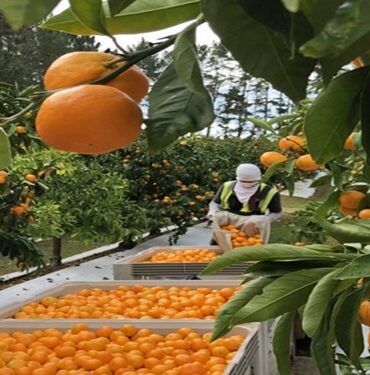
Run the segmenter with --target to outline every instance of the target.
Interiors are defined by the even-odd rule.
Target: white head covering
[[[247,164],[242,164],[237,167],[236,171],[236,175],[237,181],[235,185],[234,189],[236,196],[241,203],[248,203],[250,197],[254,195],[258,189],[261,178],[261,172],[259,168],[254,164],[246,163]]]

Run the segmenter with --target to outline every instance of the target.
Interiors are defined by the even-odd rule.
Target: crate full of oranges
[[[71,374],[118,375],[152,374],[165,375],[200,375],[245,374],[245,368],[249,372],[258,367],[258,360],[255,349],[258,344],[258,325],[238,326],[233,328],[228,335],[212,342],[210,341],[213,327],[212,323],[189,323],[185,325],[182,321],[160,323],[151,321],[132,324],[125,322],[102,321],[73,324],[66,322],[49,323],[35,322],[31,325],[23,322],[0,323],[0,340],[2,351],[0,362],[0,375],[21,374],[44,375],[48,374],[63,375]],[[257,371],[256,375],[263,375]]]

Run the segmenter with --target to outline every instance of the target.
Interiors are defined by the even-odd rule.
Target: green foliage
[[[214,119],[212,99],[207,91],[197,78],[196,91],[192,91],[195,87],[189,88],[189,82],[186,84],[181,80],[176,71],[174,64],[170,64],[161,75],[158,79],[150,93],[149,98],[149,119],[146,121],[148,142],[152,150],[157,150],[162,148],[174,141],[180,136],[184,135],[190,132],[196,132],[210,125]],[[203,89],[199,95],[199,84]]]
[[[44,265],[42,258],[42,254],[32,241],[25,237],[20,235],[15,236],[12,234],[7,232],[0,229],[0,253],[4,256],[8,257],[12,260],[16,260],[19,268],[23,270],[33,266],[40,267]]]
[[[320,204],[321,203],[315,202],[308,202],[304,209],[295,211],[292,215],[293,217],[292,222],[289,226],[292,232],[292,236],[295,242],[303,242],[307,244],[321,243],[325,242],[326,236],[325,232],[321,225],[315,220],[314,216]]]
[[[159,30],[179,24],[196,18],[200,14],[199,0],[178,0],[174,1],[166,0],[152,0],[148,2],[144,0],[137,0],[113,17],[110,16],[106,7],[106,27],[109,33],[114,34],[130,34],[141,33]],[[56,30],[79,35],[88,35],[97,34],[96,29],[89,28],[86,24],[82,23],[75,15],[71,9],[67,9],[61,13],[51,17],[42,24],[42,27],[52,30]],[[101,16],[97,14],[96,19]]]

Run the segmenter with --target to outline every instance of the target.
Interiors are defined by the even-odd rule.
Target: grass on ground
[[[106,242],[90,244],[88,245],[74,239],[67,237],[63,239],[62,246],[62,257],[65,258],[82,253],[86,251],[110,244]],[[20,271],[20,269],[16,266],[16,262],[9,259],[10,258],[0,256],[0,275],[4,275],[10,273]],[[46,240],[41,242],[37,243],[37,247],[43,252],[44,256],[44,260],[47,264],[52,256],[53,240]]]

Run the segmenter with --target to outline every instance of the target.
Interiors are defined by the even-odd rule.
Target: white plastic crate
[[[162,286],[166,288],[175,287],[203,288],[220,289],[227,287],[236,287],[240,285],[240,280],[173,280],[142,280],[138,281],[134,280],[125,280],[123,281],[103,281],[81,282],[68,282],[62,285],[51,288],[41,293],[35,294],[31,297],[27,299],[21,299],[18,301],[15,300],[9,301],[9,304],[2,308],[0,312],[0,319],[4,319],[11,318],[15,313],[19,311],[21,307],[27,304],[40,301],[44,297],[48,296],[59,297],[66,294],[76,293],[81,290],[86,289],[99,288],[103,290],[107,290],[116,288],[120,286],[127,286],[140,285],[152,287],[155,286]]]
[[[183,279],[190,276],[197,276],[203,279],[229,279],[231,278],[240,279],[250,263],[241,263],[232,265],[225,268],[214,274],[205,276],[199,275],[209,263],[203,262],[169,263],[148,263],[151,256],[160,252],[175,252],[189,249],[202,248],[211,250],[221,255],[225,252],[219,246],[161,246],[159,247],[153,247],[143,251],[133,256],[125,258],[112,264],[113,266],[114,279],[119,280],[158,278],[177,279],[181,278]]]
[[[267,375],[271,373],[262,373],[259,368],[258,352],[260,351],[258,334],[259,324],[249,324],[247,325],[234,327],[227,336],[236,335],[243,335],[245,338],[237,353],[224,372],[224,375]],[[139,328],[148,328],[159,334],[167,334],[185,326],[191,328],[195,331],[201,334],[212,331],[214,323],[201,321],[197,322],[189,322],[169,320],[154,321],[154,320],[137,321],[135,322],[124,320],[119,321],[103,320],[83,320],[83,322],[88,324],[91,329],[96,329],[104,325],[110,325],[115,328],[119,328],[124,324],[133,324]],[[31,326],[28,320],[0,321],[0,332],[12,332],[16,331],[31,332],[37,329],[57,328],[63,331],[68,329],[74,324],[81,323],[81,320],[58,321],[52,320],[33,320]]]

